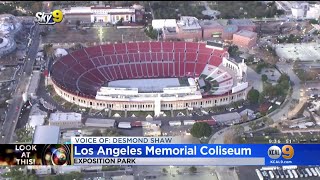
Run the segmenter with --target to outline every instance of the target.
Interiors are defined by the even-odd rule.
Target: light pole
[[[103,38],[103,30],[102,26],[100,26],[98,31],[98,35],[100,40],[100,44],[102,44]]]
[[[170,170],[170,174],[172,177],[172,169],[175,167],[171,165],[169,166]]]

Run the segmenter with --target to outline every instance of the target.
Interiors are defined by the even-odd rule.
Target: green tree
[[[266,82],[268,79],[267,75],[263,74],[261,77],[261,80],[264,82]]]
[[[5,172],[7,173],[2,174],[2,177],[6,178],[10,178],[12,180],[22,180],[20,179],[27,180],[36,180],[39,178],[34,174],[24,174],[23,171],[23,167],[21,166],[13,166],[15,167],[10,167],[10,172]]]
[[[54,53],[53,43],[52,45],[51,43],[49,44],[44,45],[43,49],[44,51],[45,56],[50,58],[53,57]]]
[[[233,57],[238,55],[239,52],[237,51],[239,50],[238,46],[234,45],[230,46],[229,45],[228,52],[229,54],[231,54],[229,55]]]
[[[102,132],[100,132],[102,131],[98,129],[94,129],[91,135],[92,136],[103,136]]]
[[[166,168],[163,168],[162,171],[164,174],[167,174],[168,172]]]
[[[192,136],[197,138],[208,137],[212,134],[212,129],[209,124],[208,124],[204,122],[196,122],[192,127],[190,131],[190,132]]]
[[[80,20],[76,20],[76,25],[78,28],[81,24],[81,21]]]
[[[125,19],[121,18],[116,24],[118,26],[122,26],[123,24],[123,20]]]
[[[31,7],[32,14],[33,13],[35,13],[41,11],[42,7],[42,2],[34,2]]]
[[[312,24],[318,24],[319,23],[318,20],[314,19],[309,20],[309,23]]]
[[[248,93],[247,97],[250,102],[251,103],[255,103],[253,104],[258,103],[260,94],[259,91],[253,88],[248,92]]]
[[[195,166],[191,166],[189,169],[189,171],[192,175],[193,174],[197,172],[197,168]]]
[[[83,48],[82,44],[78,43],[77,43],[71,48],[74,50],[78,50]]]
[[[152,28],[154,27],[150,26],[152,25],[148,26],[145,30],[146,35],[152,39],[157,39],[158,35],[158,31]]]

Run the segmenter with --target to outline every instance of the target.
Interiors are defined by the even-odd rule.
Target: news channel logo
[[[43,152],[42,153],[42,165],[60,165],[58,166],[65,165],[70,165],[71,163],[71,151],[70,147],[72,146],[65,144],[49,144],[51,145],[46,145]]]
[[[41,12],[37,12],[35,16],[36,20],[37,23],[38,21],[38,24],[43,25],[54,25],[54,24],[62,22],[64,16],[62,11],[60,10],[55,10],[50,13]]]
[[[277,159],[281,157],[287,160],[292,159],[294,155],[294,148],[290,145],[285,145],[281,147],[283,148],[281,148],[278,146],[275,145],[271,146],[268,150],[268,156],[272,159]]]

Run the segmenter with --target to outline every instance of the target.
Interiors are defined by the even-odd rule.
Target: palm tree
[[[50,43],[50,44],[43,45],[45,46],[43,48],[45,56],[48,58],[52,58],[54,54],[54,51],[53,44]]]

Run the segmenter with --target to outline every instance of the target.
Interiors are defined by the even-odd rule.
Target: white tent
[[[112,116],[115,117],[122,117],[117,113],[116,113]]]
[[[147,122],[149,120],[153,120],[153,118],[149,113],[146,117]]]
[[[55,51],[55,53],[54,53],[56,57],[59,57],[67,55],[68,53],[65,49],[59,48],[58,47]]]

